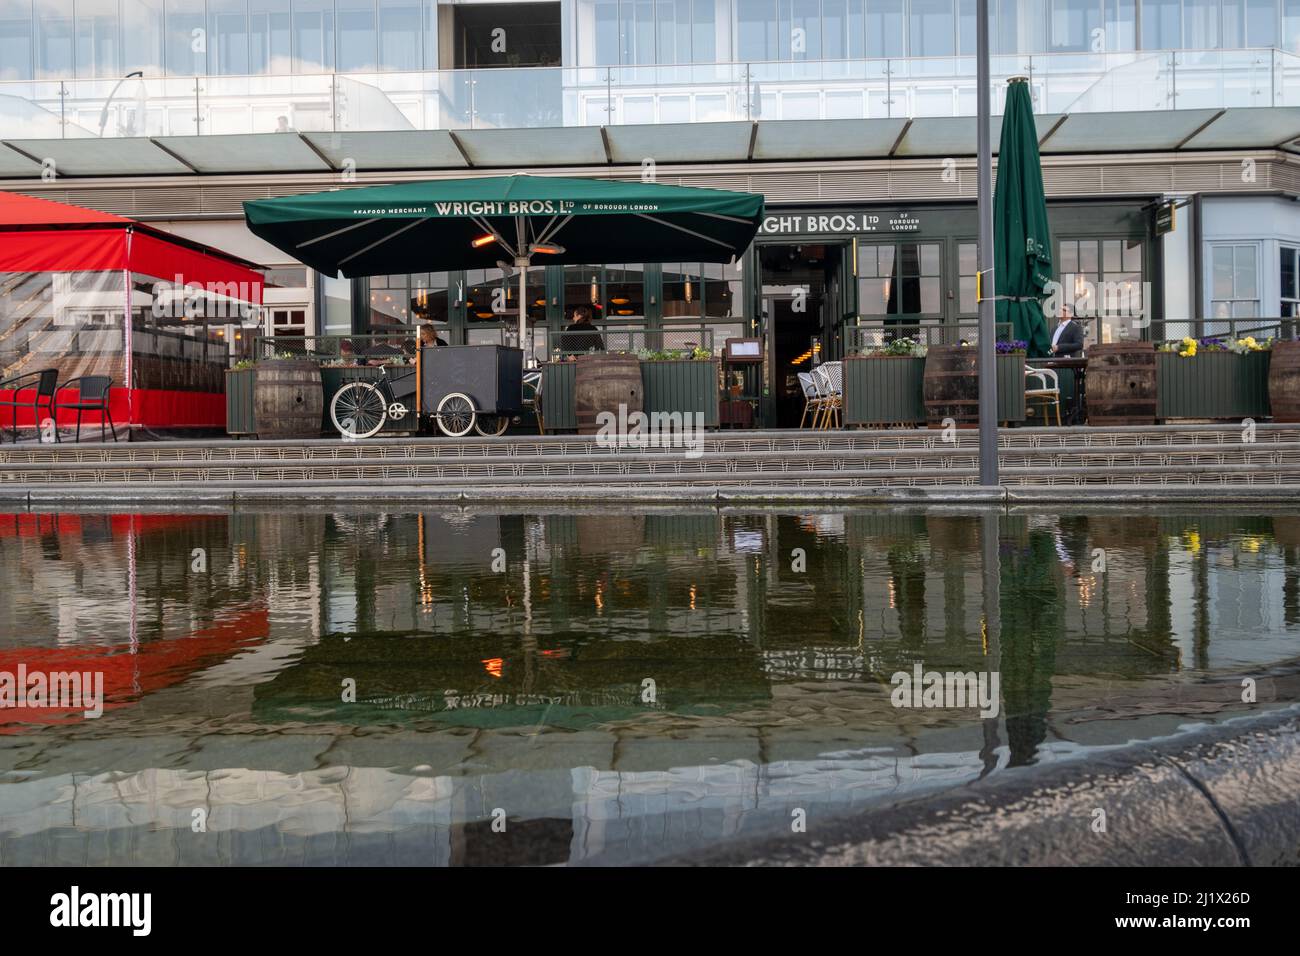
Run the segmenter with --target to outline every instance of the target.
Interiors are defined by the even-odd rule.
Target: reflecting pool
[[[338,508],[136,513],[0,514],[0,864],[360,864],[623,863],[682,856],[733,838],[787,831],[797,809],[816,821],[1052,761],[1064,760],[1295,702],[1300,651],[1300,511],[1259,516],[1231,510],[1034,512],[875,508],[816,510],[635,509],[619,506],[529,511],[435,509],[414,513]],[[94,674],[103,685],[100,717],[55,697],[56,675]],[[938,691],[966,677],[992,679],[993,712]],[[904,682],[941,677],[936,697],[899,698]],[[48,697],[15,697],[18,673],[47,680]]]

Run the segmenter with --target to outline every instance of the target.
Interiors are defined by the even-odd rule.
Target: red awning
[[[42,199],[0,192],[0,272],[69,272],[126,270],[168,282],[199,283],[205,286],[233,283],[241,285],[240,299],[260,305],[263,279],[249,262],[194,242],[170,235],[127,218]]]

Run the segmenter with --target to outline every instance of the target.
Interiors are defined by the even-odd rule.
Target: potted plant
[[[1022,422],[1026,419],[1025,380],[1025,368],[1027,352],[1027,342],[1020,340],[998,341],[995,345],[998,386],[997,392],[998,406],[998,418],[1000,422]]]
[[[1261,418],[1269,414],[1269,369],[1272,340],[1259,340],[1248,336],[1236,339],[1228,337],[1185,338],[1161,344],[1157,352],[1157,419],[1228,419]]]
[[[709,349],[697,347],[689,350],[637,351],[640,361],[645,413],[652,414],[656,412],[677,413],[703,413],[705,426],[717,426],[719,421],[718,409],[720,377],[719,364]]]
[[[926,347],[921,341],[901,336],[880,347],[871,348],[845,358],[843,368],[844,418],[845,424],[868,425],[918,424],[926,420],[922,394]]]

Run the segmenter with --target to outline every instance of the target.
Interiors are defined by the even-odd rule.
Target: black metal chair
[[[55,402],[56,410],[66,409],[76,411],[76,434],[75,441],[79,442],[82,415],[87,412],[96,412],[100,413],[101,442],[105,440],[105,422],[106,420],[115,442],[118,441],[109,406],[109,393],[114,381],[110,376],[88,375],[72,379],[57,387],[58,393],[73,387],[79,392],[78,402]]]
[[[0,399],[0,406],[11,407],[11,438],[16,445],[18,436],[17,413],[19,408],[31,407],[33,414],[33,420],[39,436],[41,424],[39,413],[40,404],[44,402],[52,420],[56,420],[54,409],[54,399],[58,389],[58,369],[44,369],[18,375],[0,382],[0,389],[13,389],[13,396],[8,399]],[[18,399],[19,391],[34,388],[35,393],[30,402]],[[56,441],[60,441],[56,424],[54,431]]]

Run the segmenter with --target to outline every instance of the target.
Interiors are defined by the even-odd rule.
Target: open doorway
[[[770,360],[772,416],[769,426],[798,427],[804,407],[803,393],[797,376],[829,356],[836,343],[834,333],[840,317],[833,301],[839,285],[837,278],[842,260],[840,245],[819,243],[762,245],[758,252],[762,300],[770,332]]]

